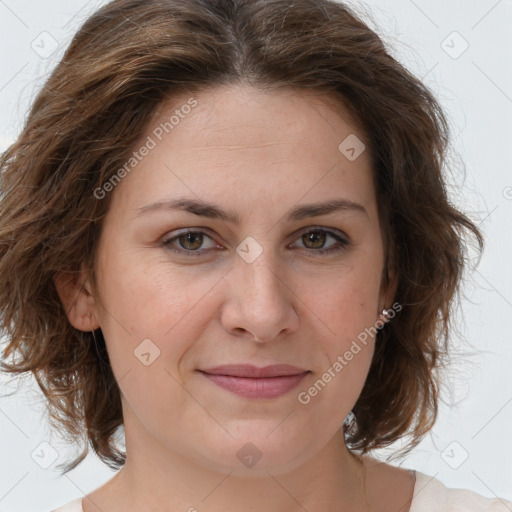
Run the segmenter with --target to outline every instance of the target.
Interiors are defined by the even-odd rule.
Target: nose
[[[290,274],[267,253],[271,251],[264,251],[253,263],[248,263],[241,258],[236,259],[233,270],[225,277],[228,281],[228,297],[224,304],[221,316],[221,322],[225,330],[236,336],[244,336],[260,343],[266,343],[297,330],[299,321],[297,307],[300,300],[293,292],[293,284],[290,280]]]

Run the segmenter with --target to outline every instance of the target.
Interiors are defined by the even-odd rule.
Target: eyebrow
[[[235,224],[240,224],[240,216],[234,211],[225,209],[217,205],[187,198],[176,199],[159,201],[139,208],[135,217],[139,217],[150,212],[167,211],[183,211],[191,213],[195,215],[223,221]],[[284,220],[287,222],[297,221],[305,218],[314,217],[330,214],[335,212],[348,211],[358,212],[368,216],[367,212],[363,205],[346,199],[333,199],[324,202],[320,202],[298,205],[287,213]]]

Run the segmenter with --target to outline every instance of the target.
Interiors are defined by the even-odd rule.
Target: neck
[[[125,429],[127,457],[126,464],[111,482],[108,511],[124,510],[154,512],[165,510],[224,512],[243,510],[247,512],[296,512],[300,511],[317,512],[328,510],[352,512],[368,510],[364,485],[364,464],[347,449],[340,430],[318,454],[287,472],[273,472],[271,468],[255,472],[255,467],[243,474],[230,470],[223,472],[205,462],[194,461],[164,447],[146,432]]]

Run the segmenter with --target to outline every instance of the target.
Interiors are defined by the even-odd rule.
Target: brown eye
[[[312,231],[302,235],[302,240],[305,246],[308,248],[314,249],[323,248],[326,241],[327,235],[325,232],[317,231]]]
[[[295,247],[308,251],[313,255],[319,255],[333,254],[338,251],[348,248],[351,244],[350,240],[346,235],[321,228],[315,229],[308,228],[310,229],[302,233],[297,240],[300,245]]]
[[[189,232],[191,233],[186,233],[179,236],[177,238],[181,247],[182,248],[188,250],[196,250],[200,248],[203,243],[203,234],[198,232]]]
[[[199,230],[195,231],[188,229],[187,231],[183,231],[162,241],[162,244],[165,248],[184,255],[199,256],[211,250],[219,247],[209,235]]]

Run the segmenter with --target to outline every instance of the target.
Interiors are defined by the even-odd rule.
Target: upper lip
[[[216,375],[222,375],[252,378],[260,378],[297,375],[305,373],[308,371],[298,367],[286,364],[279,364],[262,367],[257,367],[252,365],[240,364],[234,365],[224,365],[206,369],[207,370],[199,370],[205,373]]]

